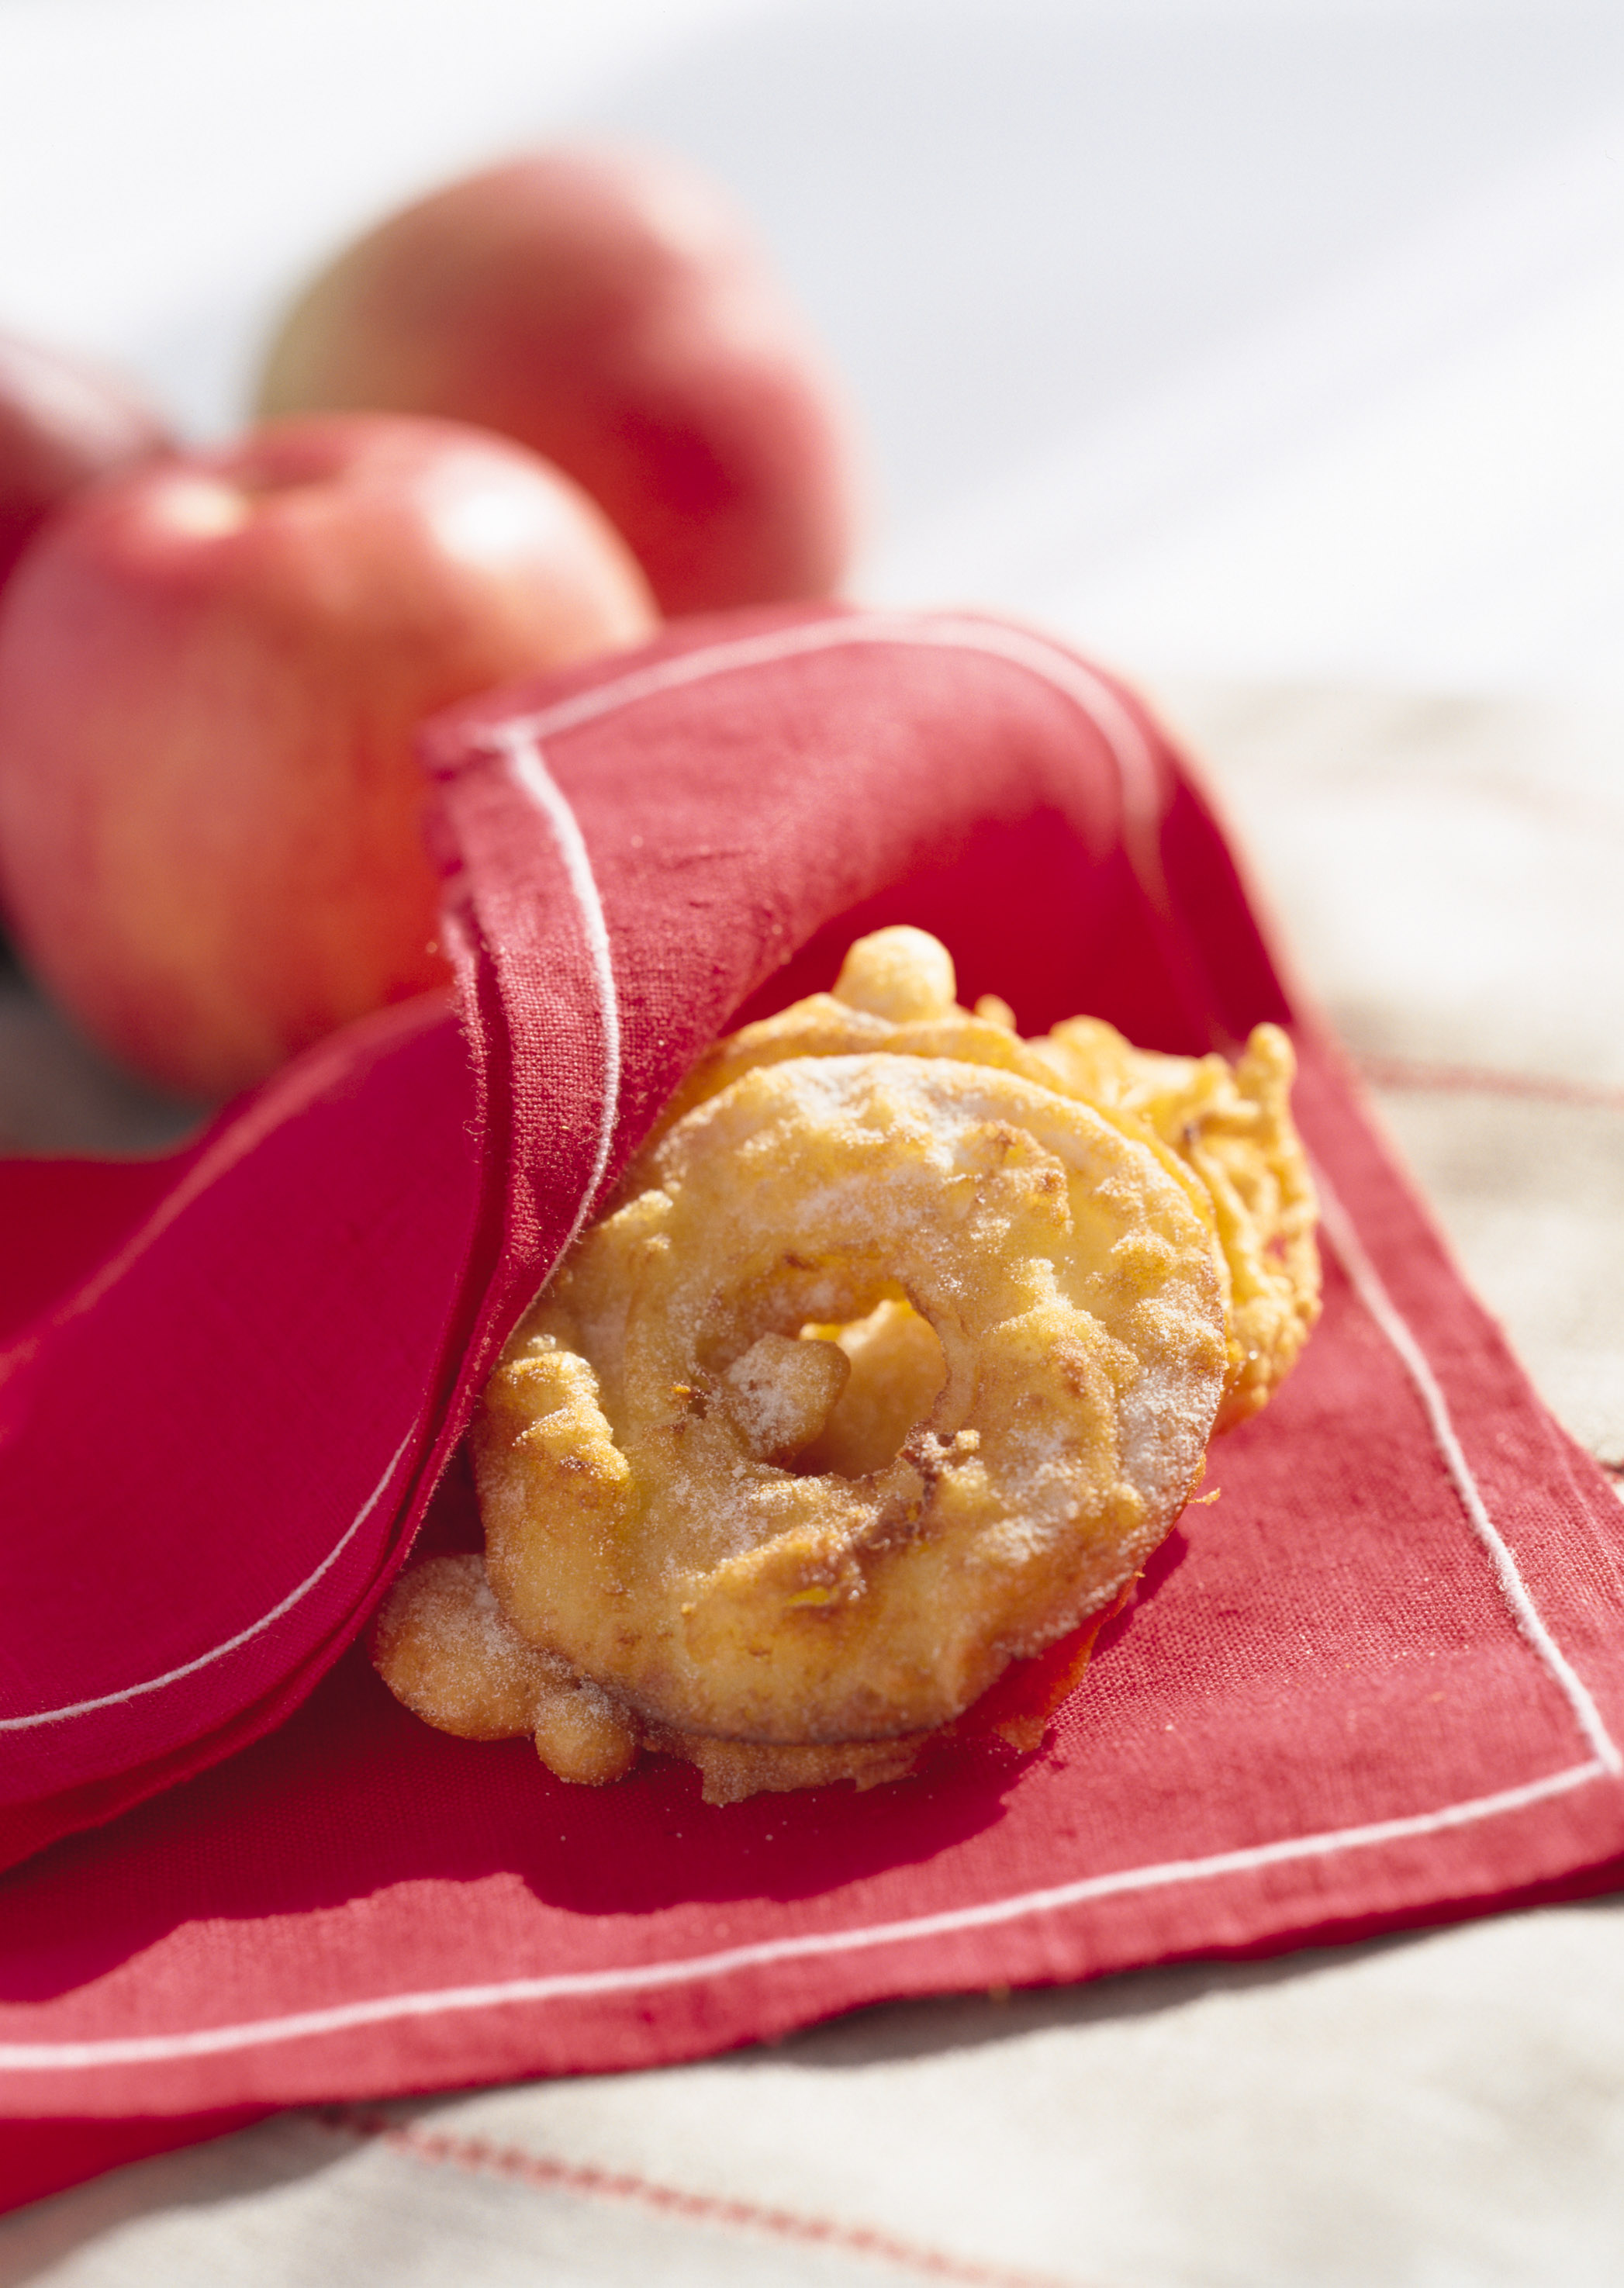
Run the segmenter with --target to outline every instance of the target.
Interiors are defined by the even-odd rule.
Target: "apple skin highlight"
[[[269,425],[224,450],[170,459],[102,484],[61,512],[25,556],[0,615],[0,900],[26,959],[46,988],[116,1061],[176,1094],[213,1100],[260,1080],[290,1054],[346,1021],[441,981],[437,878],[421,838],[424,789],[411,741],[426,714],[494,685],[645,640],[659,619],[637,563],[598,509],[567,480],[514,444],[445,422],[341,417]]]
[[[376,408],[466,420],[516,438],[566,471],[599,504],[638,555],[663,612],[669,616],[825,596],[840,586],[853,552],[864,489],[854,420],[831,373],[731,206],[709,185],[665,160],[609,151],[560,149],[519,160],[455,183],[388,219],[339,256],[292,310],[269,353],[260,392],[263,411]]]

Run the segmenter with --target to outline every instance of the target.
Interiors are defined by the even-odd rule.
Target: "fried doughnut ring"
[[[1065,1634],[1121,1592],[1173,1521],[1199,1477],[1225,1369],[1224,1323],[1208,1228],[1155,1151],[1087,1106],[1012,1074],[943,1060],[880,1054],[805,1058],[747,1069],[668,1131],[640,1162],[624,1205],[586,1235],[516,1335],[488,1388],[473,1448],[492,1587],[519,1636],[598,1686],[644,1736],[701,1761],[712,1795],[822,1776],[893,1776],[924,1736],[963,1711],[1008,1664]],[[791,1464],[828,1423],[852,1366],[841,1347],[803,1329],[852,1325],[903,1299],[933,1332],[946,1372],[929,1411],[884,1464],[858,1476],[796,1474]]]
[[[711,1802],[848,1777],[862,1787],[891,1778],[1004,1668],[1113,1606],[1197,1480],[1216,1374],[1218,1429],[1256,1411],[1290,1366],[1319,1312],[1313,1193],[1288,1110],[1292,1052],[1276,1027],[1258,1027],[1239,1064],[1138,1052],[1103,1021],[1077,1017],[1028,1042],[1001,1000],[958,1008],[951,957],[924,933],[899,927],[855,943],[835,988],[717,1043],[693,1071],[619,1190],[619,1211],[586,1235],[503,1355],[475,1442],[490,1560],[432,1560],[398,1584],[379,1620],[375,1658],[394,1692],[433,1724],[476,1739],[527,1732],[560,1777],[599,1783],[620,1776],[644,1744],[695,1762]]]
[[[1234,1069],[1216,1053],[1196,1060],[1137,1050],[1105,1021],[1083,1016],[1063,1021],[1045,1038],[1022,1040],[1005,1004],[986,996],[973,1014],[955,1005],[954,965],[944,946],[923,931],[897,926],[854,942],[832,994],[814,995],[714,1045],[691,1073],[665,1115],[668,1126],[751,1067],[805,1055],[842,1055],[871,1051],[955,1060],[1008,1070],[1095,1106],[1130,1135],[1153,1138],[1208,1214],[1216,1235],[1229,1330],[1229,1368],[1216,1429],[1222,1432],[1259,1410],[1294,1363],[1319,1315],[1319,1266],[1314,1236],[1318,1210],[1308,1164],[1288,1109],[1295,1062],[1287,1036],[1271,1023],[1256,1027]]]

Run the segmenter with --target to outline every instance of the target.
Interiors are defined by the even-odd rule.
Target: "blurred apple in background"
[[[53,512],[90,481],[127,465],[150,459],[175,444],[161,419],[141,400],[131,384],[66,355],[9,336],[0,334],[0,586],[4,586],[26,544]]]
[[[435,938],[438,884],[420,838],[424,789],[410,743],[424,715],[495,683],[643,640],[658,618],[636,561],[599,511],[568,481],[515,444],[447,422],[344,417],[269,425],[225,449],[163,461],[98,487],[58,516],[22,559],[0,615],[0,896],[34,973],[102,1046],[128,1069],[181,1095],[214,1099],[255,1081],[326,1030],[445,975]]]
[[[518,439],[562,468],[595,498],[631,545],[664,612],[678,614],[829,594],[843,580],[853,546],[860,491],[853,426],[838,388],[733,210],[709,187],[666,162],[603,152],[560,150],[516,161],[459,182],[396,215],[345,252],[295,306],[268,356],[261,409],[381,409],[471,421]]]

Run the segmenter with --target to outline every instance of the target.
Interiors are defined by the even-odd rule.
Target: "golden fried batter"
[[[472,1554],[432,1559],[415,1568],[396,1585],[380,1612],[373,1646],[374,1663],[396,1697],[436,1728],[476,1741],[532,1734],[548,1767],[567,1780],[598,1784],[620,1778],[630,1767],[639,1746],[637,1729],[613,1700],[560,1658],[530,1643],[503,1612],[490,1587],[483,1558]]]
[[[1105,1022],[1081,1016],[1063,1022],[1033,1048],[1052,1064],[1058,1084],[1116,1117],[1139,1120],[1190,1166],[1209,1195],[1227,1274],[1231,1368],[1215,1429],[1221,1433],[1259,1410],[1293,1365],[1319,1315],[1319,1263],[1315,1236],[1317,1204],[1306,1157],[1288,1108],[1295,1063],[1288,1037],[1271,1023],[1257,1026],[1233,1069],[1217,1053],[1191,1060],[1137,1050]]]
[[[1153,1136],[1204,1204],[1218,1241],[1230,1332],[1230,1366],[1216,1427],[1221,1432],[1258,1411],[1293,1364],[1319,1315],[1314,1188],[1288,1107],[1295,1062],[1288,1038],[1273,1024],[1256,1027],[1235,1068],[1216,1054],[1192,1060],[1136,1049],[1105,1021],[1083,1016],[1064,1021],[1043,1038],[1021,1039],[1007,1005],[988,995],[972,1014],[955,1005],[952,959],[937,940],[916,929],[898,926],[854,942],[832,994],[812,996],[714,1045],[679,1090],[665,1118],[672,1123],[750,1067],[804,1055],[841,1055],[867,1051],[954,1059],[1014,1072],[1097,1107],[1130,1134]]]
[[[406,1577],[383,1609],[375,1656],[392,1690],[430,1721],[475,1739],[530,1732],[546,1765],[570,1780],[617,1778],[644,1745],[696,1763],[709,1801],[849,1778],[862,1787],[895,1777],[1012,1662],[1058,1641],[1121,1596],[1200,1478],[1209,1433],[1261,1407],[1299,1350],[1318,1310],[1312,1194],[1287,1108],[1292,1053],[1277,1028],[1259,1027],[1239,1066],[1139,1053],[1100,1021],[1077,1018],[1027,1042],[995,997],[961,1010],[947,951],[921,931],[891,928],[854,944],[836,988],[716,1045],[688,1078],[602,1221],[584,1235],[503,1353],[473,1437],[487,1557],[435,1561]]]
[[[1168,1527],[1198,1476],[1224,1370],[1224,1313],[1206,1228],[1155,1154],[1084,1106],[1010,1075],[950,1061],[883,1055],[797,1060],[748,1070],[667,1132],[642,1164],[625,1205],[587,1235],[515,1339],[489,1387],[474,1448],[491,1585],[524,1640],[562,1657],[669,1744],[694,1736],[767,1748],[857,1747],[928,1733],[966,1708],[1011,1658],[1037,1649],[1116,1594]],[[789,1466],[820,1434],[860,1475]],[[869,1396],[844,1425],[835,1418],[852,1380]]]

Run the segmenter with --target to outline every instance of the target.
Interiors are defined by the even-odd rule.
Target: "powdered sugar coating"
[[[1008,1072],[939,1060],[879,1054],[806,1058],[747,1070],[665,1133],[639,1165],[623,1207],[587,1235],[513,1343],[489,1390],[475,1451],[492,1581],[517,1626],[663,1732],[791,1748],[875,1743],[925,1733],[962,1712],[1012,1658],[1036,1649],[1114,1597],[1171,1523],[1198,1476],[1225,1370],[1224,1314],[1208,1227],[1157,1152],[1081,1104]],[[947,1370],[939,1397],[892,1460],[864,1476],[804,1475],[762,1457],[741,1424],[730,1373],[767,1338],[792,1339],[809,1323],[851,1323],[899,1291],[936,1332]]]
[[[1295,1061],[1288,1037],[1272,1023],[1256,1027],[1233,1068],[1222,1056],[1179,1057],[1137,1049],[1105,1020],[1083,1015],[1062,1021],[1046,1037],[1022,1039],[1006,1005],[985,996],[972,1014],[955,1004],[953,966],[945,949],[922,931],[899,927],[877,933],[852,946],[833,993],[814,995],[717,1042],[689,1075],[665,1116],[671,1124],[750,1067],[800,1057],[875,1052],[955,1060],[1012,1072],[1091,1105],[1129,1134],[1150,1142],[1212,1226],[1215,1260],[1225,1299],[1230,1344],[1226,1386],[1215,1428],[1223,1431],[1258,1412],[1295,1363],[1319,1316],[1320,1284],[1313,1181],[1289,1109]]]

